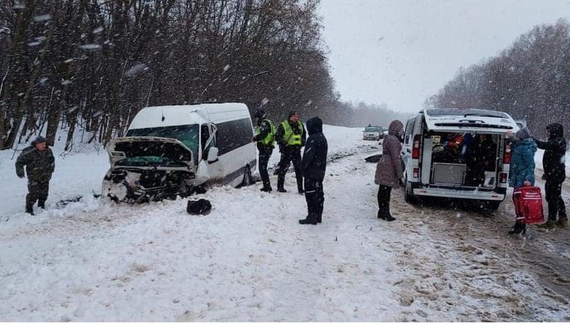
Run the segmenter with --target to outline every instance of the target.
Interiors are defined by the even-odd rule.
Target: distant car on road
[[[384,129],[380,126],[372,126],[370,125],[366,127],[365,128],[363,132],[363,140],[379,140],[384,137],[383,136]]]

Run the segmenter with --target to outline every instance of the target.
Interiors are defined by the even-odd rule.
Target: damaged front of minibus
[[[110,143],[107,149],[109,155],[111,166],[104,178],[102,186],[102,195],[114,201],[121,202],[140,203],[165,199],[175,199],[177,195],[184,197],[190,195],[195,184],[194,180],[196,176],[196,167],[192,150],[180,141],[174,138],[156,137],[135,137],[119,137]]]

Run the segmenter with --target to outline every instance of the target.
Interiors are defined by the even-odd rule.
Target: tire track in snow
[[[532,259],[545,259],[536,238],[521,240],[508,236],[506,232],[512,224],[505,215],[490,217],[473,210],[448,210],[449,205],[423,206],[413,206],[414,211],[409,211],[410,206],[403,203],[403,192],[397,191],[398,198],[394,208],[409,215],[412,221],[405,224],[402,233],[413,231],[422,226],[426,226],[432,233],[421,238],[431,240],[434,249],[416,251],[411,245],[400,252],[404,262],[413,259],[424,259],[412,265],[412,271],[419,275],[429,275],[432,286],[422,292],[422,283],[414,280],[405,282],[409,285],[404,289],[403,298],[427,300],[423,305],[429,308],[434,297],[448,297],[450,307],[463,300],[464,307],[471,310],[458,313],[457,320],[490,320],[494,321],[515,320],[568,320],[570,313],[567,309],[567,294],[564,289],[551,289],[530,258],[519,257],[521,253],[530,253]],[[470,304],[469,299],[478,299],[486,305],[482,311],[481,304]],[[500,212],[511,212],[508,199]],[[437,288],[446,284],[450,284],[442,289]],[[564,264],[558,259],[559,266]]]

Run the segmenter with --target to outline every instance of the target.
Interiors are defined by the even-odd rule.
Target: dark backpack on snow
[[[205,199],[201,199],[197,200],[189,200],[187,206],[187,211],[189,214],[196,215],[206,215],[210,213],[212,207],[210,201],[209,201]]]

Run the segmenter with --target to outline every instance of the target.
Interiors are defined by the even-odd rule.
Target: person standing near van
[[[274,147],[276,129],[271,120],[267,118],[267,112],[262,109],[257,109],[254,114],[254,116],[257,120],[257,126],[256,133],[252,140],[257,143],[257,148],[259,152],[259,172],[262,180],[263,186],[260,190],[266,192],[271,192],[272,189],[267,169],[268,163],[273,151]]]
[[[379,190],[377,195],[379,208],[378,214],[378,218],[388,221],[392,221],[396,219],[390,214],[390,200],[392,188],[397,188],[403,185],[403,170],[401,156],[400,156],[402,145],[399,138],[400,138],[404,127],[401,121],[395,120],[389,124],[388,136],[384,139],[382,156],[377,165],[375,176],[375,183],[379,185]]]
[[[31,144],[31,146],[24,149],[17,159],[15,164],[17,176],[22,179],[27,175],[29,192],[26,197],[26,201],[25,212],[34,215],[33,210],[33,206],[38,200],[38,207],[45,208],[45,203],[47,199],[49,191],[49,183],[55,168],[55,159],[51,150],[47,145],[45,138],[39,135]]]
[[[511,142],[511,157],[509,175],[509,186],[515,189],[525,186],[534,186],[535,180],[535,166],[534,155],[537,150],[537,146],[526,127],[517,131],[515,135],[510,131],[506,133]],[[512,234],[524,234],[526,230],[526,225],[524,216],[520,214],[516,214],[516,218],[514,228],[507,233]]]
[[[543,141],[533,138],[539,149],[544,149],[543,162],[545,189],[546,200],[548,204],[548,220],[542,227],[553,228],[556,224],[560,227],[567,227],[568,223],[567,215],[564,202],[561,196],[562,185],[566,177],[565,168],[565,164],[566,142],[564,138],[563,126],[558,123],[551,123],[546,128],[548,137],[547,141]],[[558,221],[556,221],[558,215]]]
[[[288,119],[283,121],[278,127],[275,138],[280,147],[281,157],[279,164],[279,168],[277,188],[278,192],[286,192],[284,187],[285,177],[290,164],[292,162],[295,170],[298,192],[303,195],[303,178],[301,170],[301,148],[305,145],[306,135],[304,128],[303,123],[299,121],[299,114],[295,111],[291,111],[289,114]]]
[[[325,176],[328,147],[328,143],[322,131],[322,121],[319,117],[315,117],[308,120],[306,124],[309,134],[303,156],[302,161],[302,168],[304,179],[305,196],[308,210],[307,218],[299,220],[299,224],[311,224],[315,225],[322,222],[322,216],[324,205],[324,200],[323,181]]]

